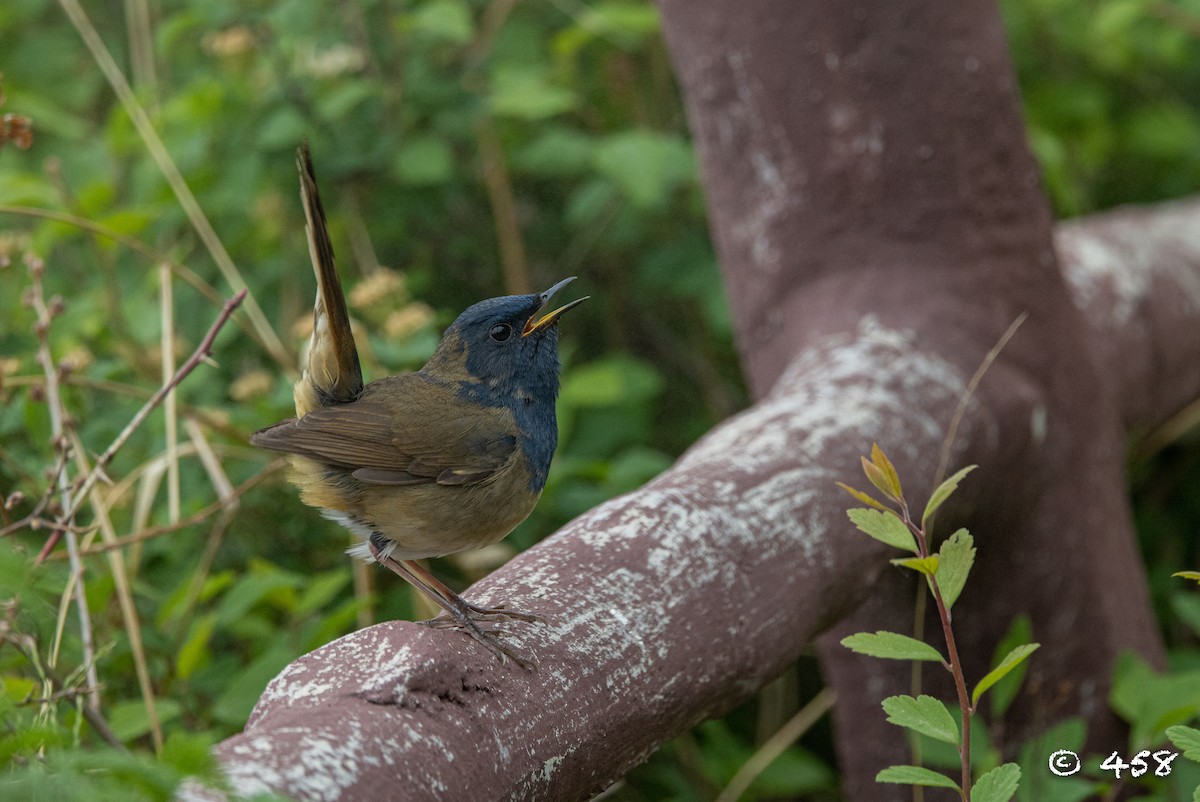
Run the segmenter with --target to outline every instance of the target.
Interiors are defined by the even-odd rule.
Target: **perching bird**
[[[502,659],[509,656],[524,666],[529,662],[479,625],[505,617],[534,622],[536,617],[501,607],[485,608],[468,603],[415,561],[496,543],[531,513],[543,489],[557,441],[555,402],[559,385],[557,322],[562,314],[587,299],[583,297],[544,315],[541,311],[553,295],[573,279],[564,279],[542,293],[491,298],[467,308],[446,331],[434,354],[421,370],[364,383],[308,149],[304,144],[297,157],[311,255],[318,285],[306,370],[293,387],[297,416],[253,434],[252,444],[292,455],[292,481],[299,486],[302,500],[364,539],[349,552],[368,561],[379,561],[411,583],[452,617],[435,619],[430,625],[462,628]]]

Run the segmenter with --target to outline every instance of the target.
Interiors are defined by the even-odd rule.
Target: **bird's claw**
[[[462,619],[449,615],[442,615],[420,624],[435,629],[456,629],[464,632],[490,650],[502,664],[509,658],[522,668],[533,669],[537,667],[536,660],[511,646],[501,642],[499,638],[509,635],[508,631],[498,628],[485,629],[479,625],[491,622],[477,619],[472,616],[466,616]]]

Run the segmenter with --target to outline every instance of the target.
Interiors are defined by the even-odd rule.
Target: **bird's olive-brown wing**
[[[355,478],[367,483],[396,485],[434,483],[465,486],[485,481],[511,460],[517,447],[517,430],[511,414],[506,409],[463,403],[448,387],[428,382],[415,373],[370,383],[358,401],[318,408],[297,419],[290,419],[256,433],[250,440],[257,446],[303,456],[352,471]]]

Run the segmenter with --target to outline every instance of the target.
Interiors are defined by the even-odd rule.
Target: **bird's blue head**
[[[557,440],[555,401],[558,393],[560,364],[557,349],[557,321],[563,313],[587,300],[586,296],[547,313],[541,312],[554,294],[574,278],[561,281],[542,293],[494,298],[477,303],[465,310],[445,332],[439,346],[421,372],[436,381],[455,385],[456,393],[463,402],[510,409],[520,434],[518,441],[528,460],[530,491],[540,492],[545,483]]]
[[[435,378],[460,381],[476,402],[492,405],[511,406],[515,409],[550,404],[551,411],[558,391],[559,361],[557,350],[557,322],[561,315],[584,301],[586,297],[575,300],[548,313],[542,311],[556,292],[575,278],[571,276],[541,293],[493,298],[476,303],[464,311],[445,332],[436,352],[424,370]]]

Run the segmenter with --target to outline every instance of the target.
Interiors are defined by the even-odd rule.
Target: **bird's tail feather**
[[[362,373],[345,299],[337,271],[333,250],[317,185],[309,146],[304,142],[296,153],[310,254],[318,285],[314,311],[314,325],[304,372],[293,388],[298,417],[303,416],[317,407],[353,401],[361,394],[363,387]]]

